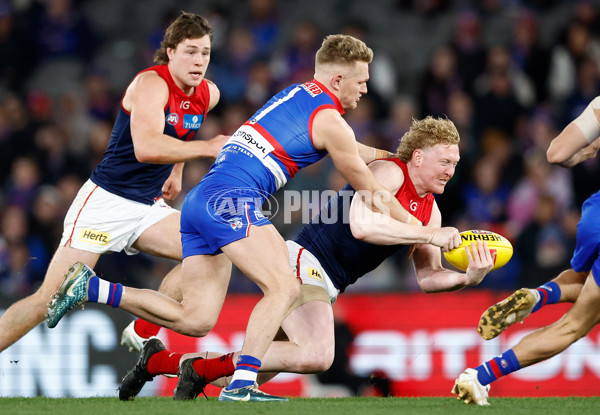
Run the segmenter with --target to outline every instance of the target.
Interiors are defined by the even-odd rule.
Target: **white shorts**
[[[168,216],[179,211],[172,208],[161,198],[152,205],[148,205],[130,200],[111,193],[105,190],[88,179],[78,192],[67,213],[64,222],[64,228],[60,246],[67,246],[70,241],[70,247],[90,252],[101,254],[111,251],[118,252],[124,250],[129,256],[140,252],[131,247],[146,229]]]
[[[296,242],[288,240],[286,244],[288,248],[290,264],[297,278],[300,279],[303,285],[313,285],[321,288],[326,291],[332,305],[334,304],[337,298],[339,291],[333,284],[325,271],[322,267],[320,263],[314,255]]]

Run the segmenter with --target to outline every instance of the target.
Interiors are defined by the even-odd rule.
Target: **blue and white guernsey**
[[[324,150],[318,150],[314,147],[312,139],[312,125],[315,115],[321,110],[327,108],[336,109],[340,114],[344,113],[341,103],[326,87],[314,80],[301,84],[295,84],[283,90],[272,98],[231,136],[204,180],[208,180],[214,175],[219,177],[228,176],[255,189],[260,190],[262,194],[270,195],[283,186],[302,168],[318,161],[328,153]]]

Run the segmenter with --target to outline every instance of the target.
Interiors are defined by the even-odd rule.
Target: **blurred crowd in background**
[[[581,204],[598,186],[600,163],[594,158],[572,169],[550,166],[544,156],[551,139],[600,92],[600,1],[587,0],[493,0],[471,1],[431,0],[307,0],[140,1],[104,0],[0,0],[0,293],[19,298],[37,289],[61,235],[64,215],[80,186],[88,177],[105,150],[124,89],[136,73],[149,66],[167,25],[183,10],[204,15],[214,27],[213,51],[207,78],[215,81],[221,92],[221,102],[208,116],[196,137],[230,134],[274,94],[291,83],[310,80],[314,72],[314,55],[325,34],[344,33],[363,39],[375,52],[368,92],[357,108],[345,114],[359,141],[393,152],[413,119],[430,115],[451,118],[461,134],[461,161],[444,194],[437,197],[445,225],[465,229],[487,229],[506,235],[516,248],[510,264],[488,276],[479,287],[508,290],[525,286],[536,286],[569,266]],[[110,280],[154,289],[174,263],[142,255],[111,254],[103,256],[96,271]],[[410,263],[404,255],[392,258],[350,290],[418,290]],[[308,168],[287,184],[286,190],[339,190],[345,183],[327,159]],[[186,164],[182,194],[171,204],[179,208],[185,195],[207,171],[211,161],[194,161]],[[302,222],[285,223],[281,214],[272,219],[285,238],[293,237]],[[237,271],[232,277],[231,292],[259,291]]]

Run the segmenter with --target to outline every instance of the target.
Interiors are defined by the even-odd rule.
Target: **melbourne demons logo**
[[[173,125],[173,126],[177,124],[179,120],[179,118],[178,114],[174,113],[171,113],[166,116],[166,121],[169,125]]]

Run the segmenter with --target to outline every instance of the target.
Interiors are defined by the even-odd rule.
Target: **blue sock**
[[[483,385],[487,385],[501,377],[520,369],[521,367],[512,349],[509,349],[501,355],[490,360],[475,368],[478,373],[478,380]]]
[[[119,306],[124,289],[123,285],[119,283],[115,284],[101,279],[96,276],[90,278],[88,289],[88,302],[108,304],[115,308]]]
[[[540,301],[536,304],[532,310],[532,313],[538,311],[542,307],[548,304],[553,304],[557,303],[560,299],[561,295],[561,290],[556,282],[551,281],[544,284],[535,289],[540,293]]]
[[[253,385],[256,381],[259,369],[261,365],[261,361],[250,355],[240,355],[236,367],[232,380],[228,387],[225,389],[231,390]]]

